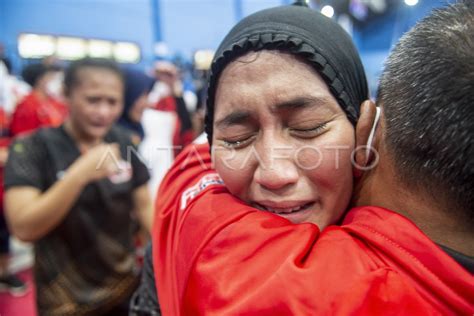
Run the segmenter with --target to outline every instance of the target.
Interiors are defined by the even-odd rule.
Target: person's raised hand
[[[164,83],[169,89],[170,93],[174,96],[180,96],[183,90],[182,83],[180,79],[179,72],[178,68],[173,64],[169,62],[165,61],[160,61],[155,64],[155,68],[156,78],[160,81]]]
[[[100,144],[92,148],[78,158],[75,162],[72,167],[75,172],[75,175],[86,181],[87,183],[111,176],[119,172],[121,157],[119,146],[117,143],[111,143],[109,144]]]

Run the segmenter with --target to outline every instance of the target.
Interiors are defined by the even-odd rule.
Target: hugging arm
[[[413,287],[404,281],[397,272],[389,268],[376,256],[371,256],[372,250],[345,227],[329,226],[322,233],[316,225],[308,223],[294,225],[282,217],[252,208],[230,194],[212,169],[208,146],[200,145],[185,149],[163,181],[160,191],[153,235],[153,264],[161,309],[164,315],[312,315],[316,314],[346,315],[358,310],[359,314],[380,314],[387,310],[386,302],[390,301],[397,312],[408,314],[421,314],[425,306]]]

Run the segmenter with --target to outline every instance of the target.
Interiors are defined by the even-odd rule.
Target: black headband
[[[260,11],[245,18],[234,27],[225,38],[219,47],[212,62],[209,80],[205,128],[209,143],[212,144],[212,140],[215,94],[219,77],[223,70],[229,63],[251,51],[268,50],[282,50],[300,56],[316,69],[328,86],[331,92],[345,112],[349,120],[354,124],[358,120],[360,104],[368,98],[368,88],[364,70],[359,56],[348,34],[335,22],[316,11],[303,6],[284,6]]]

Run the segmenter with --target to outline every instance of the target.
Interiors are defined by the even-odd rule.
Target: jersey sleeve
[[[287,277],[304,277],[306,272],[298,267],[306,265],[307,255],[319,234],[319,228],[313,224],[293,225],[287,220],[269,213],[265,213],[251,208],[230,194],[225,188],[221,179],[211,168],[211,160],[208,145],[192,145],[180,154],[161,185],[156,206],[157,210],[153,235],[155,275],[158,289],[160,305],[164,314],[177,315],[196,315],[205,313],[211,315],[235,315],[246,310],[248,303],[259,301],[263,309],[275,306],[274,298],[282,295],[282,291],[294,290],[292,297],[300,297],[308,288],[287,284]],[[247,269],[246,261],[251,265],[251,269]],[[284,310],[289,304],[282,304]],[[292,311],[302,311],[296,308]]]
[[[157,194],[155,218],[152,235],[153,241],[153,265],[155,269],[155,277],[157,284],[160,305],[164,315],[179,315],[179,304],[178,291],[182,294],[182,286],[176,278],[183,271],[188,271],[190,266],[180,267],[178,272],[174,270],[177,260],[190,259],[199,252],[189,247],[187,253],[183,252],[183,257],[179,258],[174,257],[173,253],[176,252],[182,237],[179,232],[186,215],[183,211],[203,190],[208,190],[213,186],[223,187],[216,177],[216,173],[211,168],[211,162],[208,145],[197,145],[192,144],[184,149],[176,158],[170,169],[163,179]],[[204,187],[199,185],[200,179],[208,175],[215,176],[215,184]],[[191,228],[201,238],[201,232],[206,232],[201,227],[195,226]],[[205,240],[197,237],[195,246],[199,246]]]
[[[10,146],[8,159],[4,171],[4,180],[5,190],[15,186],[31,186],[39,189],[43,192],[46,188],[45,177],[44,171],[47,170],[46,164],[48,159],[46,149],[36,133],[28,136],[17,138]]]
[[[347,230],[337,226],[328,227],[322,233],[315,224],[305,223],[296,225],[279,216],[252,208],[229,193],[216,173],[212,168],[208,145],[193,145],[182,152],[163,181],[158,199],[153,236],[153,252],[156,284],[163,315],[350,315],[382,315],[389,310],[396,314],[418,315],[428,310],[428,305],[410,282],[390,267],[361,239],[354,238]]]

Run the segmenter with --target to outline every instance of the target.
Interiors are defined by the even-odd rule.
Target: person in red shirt
[[[12,116],[10,128],[12,137],[24,133],[29,133],[41,127],[56,127],[62,124],[66,117],[68,112],[67,107],[61,102],[54,97],[50,95],[49,89],[49,85],[60,69],[56,67],[39,64],[33,64],[26,67],[23,73],[24,80],[33,88],[30,94],[25,97],[17,106]]]
[[[165,89],[164,94],[158,101],[154,107],[156,110],[169,112],[175,114],[176,118],[176,122],[173,133],[172,142],[174,148],[173,152],[175,157],[180,153],[185,146],[191,143],[195,137],[190,113],[187,108],[183,95],[183,85],[179,76],[180,76],[178,68],[170,62],[161,61],[156,63],[155,68],[156,77],[159,82],[164,84]]]
[[[314,161],[301,155],[300,166],[296,163],[298,156],[279,156],[275,169],[263,168],[272,147],[260,142],[290,139],[277,128],[291,126],[298,103],[274,103],[292,92],[306,94],[304,89],[314,78],[303,80],[286,68],[289,63],[279,54],[262,53],[247,62],[242,57],[255,43],[280,41],[277,47],[282,48],[281,34],[265,35],[259,27],[260,21],[272,21],[272,25],[264,24],[266,29],[280,28],[286,18],[305,24],[307,13],[301,8],[274,9],[258,13],[245,19],[233,29],[215,56],[213,73],[221,72],[219,79],[211,78],[208,106],[207,129],[210,145],[192,146],[179,155],[160,188],[153,240],[153,258],[160,306],[164,315],[400,315],[472,315],[474,311],[474,236],[472,206],[474,202],[474,146],[473,93],[467,88],[472,80],[472,66],[469,62],[474,46],[472,38],[474,14],[472,5],[460,3],[434,12],[403,37],[389,57],[381,79],[379,95],[380,117],[372,102],[364,102],[356,126],[355,148],[367,144],[353,154],[357,181],[350,210],[338,221],[331,208],[324,208],[331,196],[323,190],[329,179],[317,186],[308,205],[289,205],[294,196],[308,193],[299,189],[301,178],[308,183],[307,163]],[[256,84],[257,94],[244,84],[244,78],[255,85],[254,78],[270,83],[280,91],[269,96]],[[277,68],[287,70],[290,92],[279,83],[280,73],[270,67],[271,57],[280,61]],[[310,129],[322,143],[335,136],[330,130],[336,126],[333,118],[327,125],[328,130]],[[238,169],[239,152],[247,146],[254,147],[254,158],[250,158]],[[284,125],[274,120],[280,104],[290,107]],[[311,50],[306,32],[302,45],[307,57]],[[236,146],[234,156],[226,154],[222,146]],[[260,94],[270,105],[272,116],[261,103]],[[231,85],[244,96],[239,98],[227,88]],[[224,100],[235,100],[237,112],[225,113],[235,108]],[[305,73],[298,62],[294,62],[294,70]],[[248,182],[248,168],[253,169],[253,179]],[[318,121],[306,112],[307,122]],[[335,165],[333,176],[342,179]],[[267,200],[252,199],[266,193]],[[321,108],[334,109],[326,104],[318,103]],[[294,26],[287,22],[284,29],[289,30]],[[449,78],[456,78],[459,84],[452,84]],[[301,132],[304,128],[293,128],[292,132]],[[233,49],[240,50],[240,55],[232,54]],[[260,35],[245,34],[253,30]],[[312,12],[313,21],[320,19]],[[338,99],[341,108],[348,108]],[[291,86],[296,80],[300,87]],[[337,37],[334,27],[330,32]],[[376,129],[378,116],[381,124]]]

